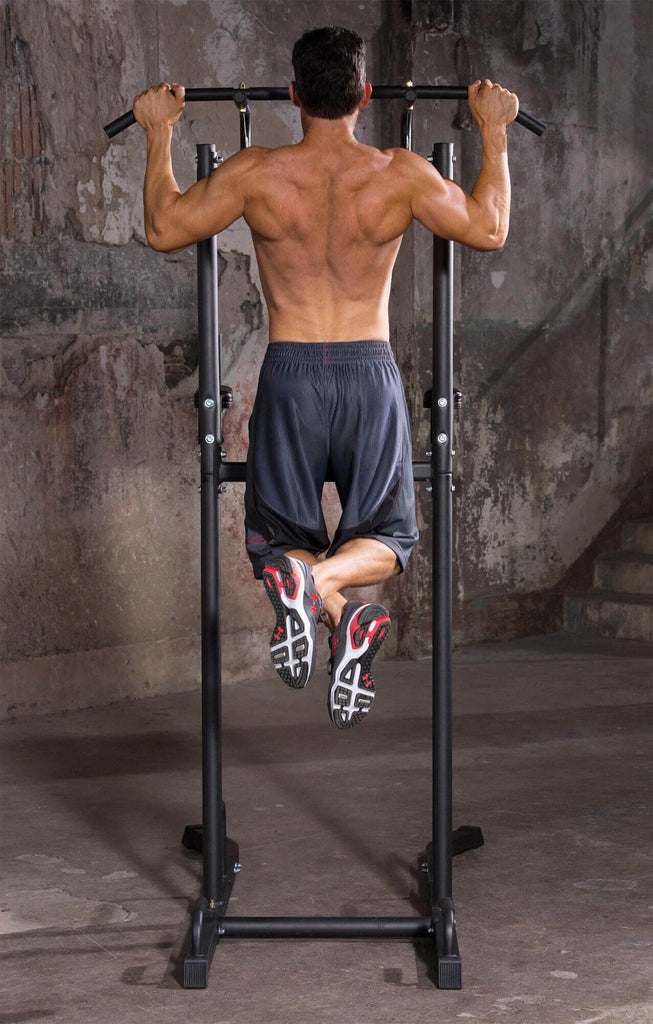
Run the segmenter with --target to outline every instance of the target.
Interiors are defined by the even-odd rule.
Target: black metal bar
[[[223,462],[219,468],[219,478],[220,482],[244,482],[246,478],[246,462]],[[413,462],[413,478],[417,481],[431,481],[433,472],[432,462]],[[332,480],[333,476],[327,476],[327,480]]]
[[[223,918],[220,928],[221,936],[241,938],[358,938],[374,937],[405,938],[425,937],[432,933],[432,921],[430,917],[403,918],[379,917],[272,917],[249,918]]]
[[[290,100],[287,87],[271,87],[227,88],[197,87],[185,89],[186,102],[211,102],[252,100],[257,101]],[[429,99],[458,100],[467,98],[467,86],[429,86],[389,85],[373,87],[372,98],[377,100],[402,99],[409,103],[414,99]],[[105,126],[104,130],[108,137],[112,138],[136,122],[132,111],[128,111]],[[546,123],[520,109],[515,121],[538,135],[542,135],[546,129]]]
[[[220,428],[220,379],[217,296],[218,279],[217,240],[214,236],[197,244],[199,363],[198,419],[201,473],[201,537],[202,721],[203,771],[202,775],[203,827],[203,894],[210,908],[222,901],[225,873],[225,839],[222,794],[222,769],[220,752],[221,710],[221,666],[219,541],[220,515],[218,479]],[[207,144],[197,145],[197,180],[210,176],[216,164],[215,146]]]
[[[433,789],[432,793],[433,853],[433,906],[439,905],[442,899],[452,897],[452,863],[451,844],[452,822],[452,742],[451,658],[452,638],[452,499],[453,369],[453,242],[434,237],[433,295],[433,376],[431,430],[431,446],[434,472],[433,485],[433,592],[432,624],[433,630]],[[451,178],[453,173],[453,143],[437,143],[433,150],[433,165],[443,176]]]

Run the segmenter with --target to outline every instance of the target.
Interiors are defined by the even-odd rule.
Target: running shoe
[[[370,669],[373,660],[390,628],[390,615],[383,606],[355,601],[346,603],[339,625],[329,639],[331,654],[329,670],[331,679],[328,695],[328,708],[332,722],[340,729],[350,728],[360,723],[372,706],[375,694],[374,682]]]
[[[311,566],[300,560],[283,555],[271,558],[265,566],[262,574],[267,593],[276,613],[276,624],[270,640],[270,650],[273,666],[285,684],[293,688],[304,688],[313,673],[316,657],[316,647],[315,642],[316,628],[324,602],[318,593],[312,575]]]

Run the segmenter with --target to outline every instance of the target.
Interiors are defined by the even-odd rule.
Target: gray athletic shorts
[[[352,537],[374,538],[394,550],[403,571],[418,534],[416,525],[410,423],[401,379],[389,342],[382,341],[318,343],[270,342],[260,373],[258,389],[250,421],[245,500],[246,545],[257,579],[270,556],[301,548],[316,555],[328,549],[329,556]],[[335,480],[343,512],[333,540],[330,544],[320,500],[326,479]]]

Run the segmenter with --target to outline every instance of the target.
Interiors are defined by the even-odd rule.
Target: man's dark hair
[[[329,26],[307,31],[294,45],[292,57],[297,93],[304,109],[310,116],[328,119],[338,119],[353,113],[357,108],[364,96],[366,79],[365,64],[365,42],[355,32],[339,27]]]

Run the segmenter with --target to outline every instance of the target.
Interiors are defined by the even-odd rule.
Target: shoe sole
[[[332,680],[328,696],[328,709],[332,722],[340,729],[351,728],[360,723],[372,707],[375,696],[374,680],[370,670],[372,662],[389,631],[391,623],[386,609],[378,605],[370,605],[355,613],[357,625],[352,638],[351,622],[348,626],[346,638],[347,650]],[[371,633],[370,626],[376,622]],[[363,627],[363,634],[357,637]]]
[[[276,613],[276,624],[270,640],[270,652],[273,666],[284,683],[291,688],[297,689],[305,687],[313,672],[316,658],[315,645],[310,623],[304,610],[305,580],[303,573],[299,569],[299,582],[289,559],[282,555],[273,564],[265,566],[262,576],[268,596]],[[289,572],[295,587],[290,591],[287,585]]]

